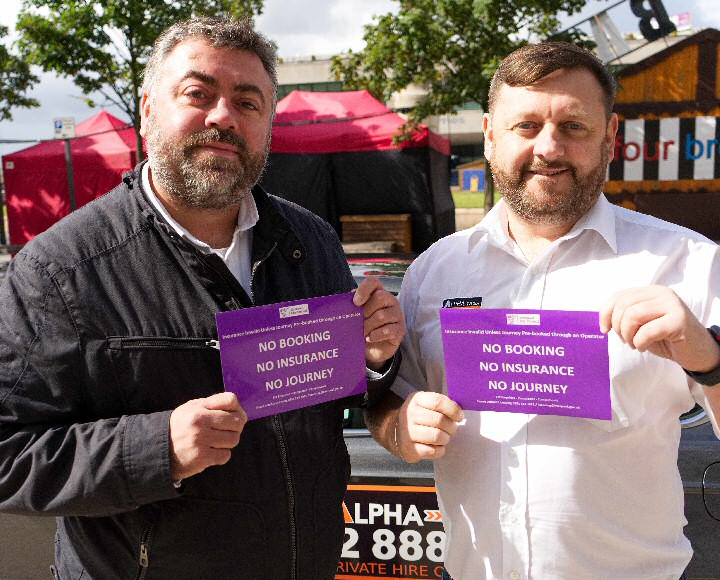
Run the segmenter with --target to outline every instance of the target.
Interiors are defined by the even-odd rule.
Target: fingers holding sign
[[[700,370],[712,368],[717,362],[717,347],[702,324],[673,290],[665,286],[653,285],[645,287],[629,289],[615,293],[600,312],[600,324],[602,332],[615,331],[623,341],[632,348],[642,352],[648,351],[654,354],[674,361],[689,370]]]
[[[613,329],[624,342],[632,348],[643,352],[648,350],[666,358],[671,358],[667,342],[671,343],[685,340],[685,331],[690,318],[694,318],[680,298],[669,288],[661,286],[649,286],[640,288],[634,288],[615,293],[600,312],[601,330],[606,333]]]
[[[231,456],[231,450],[239,444],[241,434],[248,419],[235,394],[224,392],[206,398],[190,400],[173,411],[170,418],[171,473],[173,480],[180,480],[204,471],[208,467],[227,463]]]
[[[444,456],[446,446],[457,430],[459,422],[463,421],[464,417],[462,409],[453,401],[446,396],[438,393],[428,392],[416,392],[408,397],[399,410],[394,427],[394,441],[397,453],[407,462],[414,463],[423,459],[436,459]]]
[[[384,289],[379,279],[371,276],[364,279],[355,292],[354,303],[358,306],[362,306],[364,314],[364,331],[366,342],[366,359],[369,367],[377,370],[395,354],[405,334],[405,322],[398,301],[391,293]]]

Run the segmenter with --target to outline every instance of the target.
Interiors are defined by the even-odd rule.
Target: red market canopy
[[[44,142],[2,157],[2,165],[4,173],[9,221],[9,239],[11,244],[22,245],[69,213],[70,209],[68,180],[63,140]],[[119,183],[123,174],[136,165],[135,133],[132,127],[107,112],[103,111],[76,126],[76,138],[70,140],[77,208],[111,190]]]
[[[430,147],[446,155],[450,155],[450,145],[447,139],[430,131],[427,126],[421,125],[412,137],[398,146],[393,144],[393,138],[407,120],[389,109],[365,90],[357,91],[320,93],[303,91],[293,91],[278,103],[273,129],[272,153],[326,153],[392,150],[416,147]]]

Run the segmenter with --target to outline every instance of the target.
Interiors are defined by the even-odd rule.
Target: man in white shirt
[[[372,433],[389,451],[409,462],[434,458],[437,491],[446,531],[446,577],[456,580],[505,579],[679,578],[693,553],[684,533],[683,490],[676,464],[680,433],[678,417],[698,402],[706,408],[716,427],[720,400],[720,348],[717,337],[720,320],[720,254],[718,246],[692,231],[609,204],[601,194],[619,120],[612,110],[616,88],[614,77],[592,54],[566,43],[546,43],[522,48],[503,61],[491,84],[488,112],[484,116],[486,152],[497,186],[505,198],[475,227],[440,240],[416,260],[405,276],[400,296],[408,331],[401,347],[403,361],[391,394],[366,416]],[[612,420],[465,410],[448,398],[439,317],[444,298],[482,298],[482,307],[599,312],[601,330],[609,335]]]

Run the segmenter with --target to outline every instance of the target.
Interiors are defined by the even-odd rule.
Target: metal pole
[[[72,162],[70,143],[70,139],[64,139],[67,174],[69,190],[69,194],[70,212],[74,211],[76,208],[76,204],[74,180],[74,176]]]
[[[2,187],[0,191],[0,245],[4,245],[8,243],[5,227],[5,216],[7,204],[6,198],[6,194],[4,186],[4,174],[1,181],[2,183]],[[0,172],[4,171],[0,167]]]

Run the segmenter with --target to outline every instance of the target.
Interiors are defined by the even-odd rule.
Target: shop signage
[[[720,125],[718,117],[694,117],[688,118],[638,119],[621,121],[615,141],[614,156],[608,170],[608,181],[652,181],[707,180],[720,178]]]
[[[384,579],[423,580],[436,580],[442,577],[445,546],[445,535],[434,487],[382,485],[349,485],[343,504],[345,523],[345,539],[335,580],[380,580]]]

